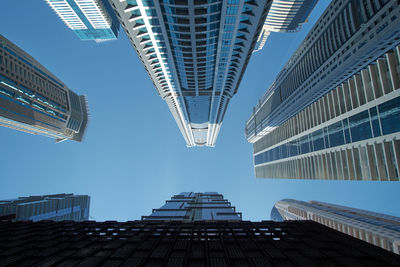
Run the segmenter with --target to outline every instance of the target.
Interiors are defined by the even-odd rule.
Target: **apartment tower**
[[[47,3],[67,26],[69,28],[82,40],[94,40],[98,42],[116,39],[118,35],[119,25],[119,21],[112,8],[108,0],[46,0]]]
[[[253,143],[255,172],[257,178],[327,179],[334,180],[376,180],[399,181],[400,145],[400,126],[398,122],[400,101],[400,46],[400,6],[397,0],[374,1],[370,0],[333,0],[256,106],[246,125],[245,133],[248,141]]]
[[[260,51],[264,47],[265,43],[271,32],[297,32],[302,28],[302,24],[306,23],[311,12],[319,0],[274,0],[272,3],[268,13],[262,30],[258,38],[256,46],[253,52]]]
[[[276,203],[271,213],[271,219],[279,221],[280,217],[285,220],[312,220],[319,223],[341,232],[395,253],[400,254],[400,218],[393,216],[349,207],[327,203],[316,201],[307,202],[290,199],[284,199]]]
[[[14,44],[0,34],[0,125],[33,134],[42,135],[53,138],[58,142],[66,140],[82,141],[88,120],[88,113],[86,97],[82,95],[80,96],[71,90],[63,83],[33,58]]]
[[[89,219],[90,197],[86,195],[62,194],[54,194],[52,195],[33,196],[25,197],[19,197],[15,199],[0,200],[0,217],[5,217],[12,218],[13,221],[32,221],[34,222],[44,220],[62,221],[67,220],[71,220],[79,222],[82,221],[86,221]]]
[[[241,221],[242,217],[241,213],[236,211],[235,207],[223,197],[223,195],[213,192],[198,193],[190,192],[183,192],[178,195],[173,196],[171,200],[167,200],[165,204],[160,209],[153,209],[152,213],[148,216],[142,216],[142,220],[152,220],[175,221],[189,222],[196,221],[218,221],[222,220],[233,221]]]
[[[179,0],[173,1],[165,0],[155,1],[133,0],[112,0],[113,6],[117,13],[121,23],[153,83],[158,93],[166,102],[188,146],[214,146],[229,102],[238,89],[239,85],[264,22],[271,0],[240,0],[218,1],[196,0]]]

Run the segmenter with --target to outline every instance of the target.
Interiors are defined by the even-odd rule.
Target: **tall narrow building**
[[[21,49],[0,34],[0,125],[33,134],[42,135],[56,139],[57,142],[70,139],[76,141],[81,141],[85,132],[88,119],[88,114],[86,97],[82,95],[78,95],[70,89],[33,58]]]
[[[273,0],[273,1],[267,16],[262,30],[258,38],[256,46],[254,52],[261,50],[264,46],[271,32],[296,32],[300,30],[302,26],[302,24],[306,23],[311,12],[319,0]]]
[[[222,195],[215,192],[196,193],[192,192],[183,192],[178,195],[173,196],[171,200],[167,200],[165,204],[160,209],[153,209],[152,213],[148,216],[142,216],[142,220],[153,220],[176,221],[188,222],[195,221],[218,221],[222,220],[235,221],[242,221],[242,214],[235,209],[228,200],[224,199]]]
[[[119,21],[110,4],[109,0],[45,0],[48,4],[66,25],[69,28],[82,40],[94,40],[98,42],[116,39],[118,35],[119,25]]]
[[[359,239],[395,253],[400,254],[400,218],[393,216],[383,214],[344,206],[316,201],[307,202],[290,199],[284,199],[276,203],[271,213],[271,219],[279,221],[280,217],[285,220],[312,220],[339,231]]]
[[[264,178],[318,179],[343,180],[375,180],[398,181],[400,164],[400,126],[398,122],[400,101],[400,31],[400,7],[397,0],[376,1],[368,0],[333,0],[254,109],[253,114],[246,123],[245,133],[248,141],[254,144],[255,177]]]
[[[228,1],[184,0],[174,1],[164,0],[156,1],[134,0],[112,0],[113,5],[128,36],[133,46],[155,86],[158,93],[166,102],[188,146],[214,146],[229,102],[238,89],[241,80],[264,22],[267,12],[272,0],[240,0]]]
[[[26,197],[19,197],[15,199],[0,200],[0,216],[11,218],[14,221],[38,221],[45,220],[62,221],[66,220],[81,221],[85,221],[89,219],[90,197],[86,195],[62,194],[55,194],[53,195],[32,196]]]

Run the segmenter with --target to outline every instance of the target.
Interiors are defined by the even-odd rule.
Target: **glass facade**
[[[260,164],[317,151],[365,140],[382,135],[381,130],[384,134],[388,134],[400,132],[400,124],[397,123],[400,116],[400,97],[397,97],[382,104],[364,111],[306,135],[262,153],[256,155],[254,158],[255,165]]]
[[[236,211],[235,207],[231,206],[231,203],[224,199],[222,195],[215,192],[196,193],[190,192],[183,192],[178,195],[173,196],[171,200],[167,200],[165,204],[159,209],[154,209],[152,213],[148,216],[143,216],[141,220],[164,220],[169,221],[169,220],[186,222],[187,221],[217,221],[221,220],[230,221],[240,221],[242,217],[241,213]]]
[[[342,83],[329,93],[312,104],[254,143],[254,160],[257,177],[278,178],[368,180],[399,180],[399,152],[398,142],[400,131],[397,121],[399,114],[400,99],[398,90],[400,86],[400,47],[396,47]]]
[[[259,32],[269,6],[270,1],[250,1],[240,0],[218,1],[195,0],[192,5],[186,0],[175,1],[171,0],[155,1],[132,0],[122,1],[112,0],[113,5],[119,16],[122,24],[161,97],[166,101],[183,135],[188,146],[214,146],[230,99],[236,92],[254,46],[254,42]]]
[[[395,0],[378,1],[368,0],[349,0],[343,1],[333,0],[279,74],[264,96],[254,108],[254,113],[249,119],[246,124],[245,134],[249,142],[253,143],[266,135],[305,108],[334,89],[339,84],[364,68],[368,65],[399,44],[400,18],[398,14],[400,7]],[[362,79],[366,86],[375,86],[370,82],[367,70],[354,82],[359,83]],[[367,90],[371,93],[360,99],[360,105],[373,96],[372,91]]]
[[[81,40],[95,40],[100,41],[116,39],[118,35],[119,25],[118,19],[114,13],[108,0],[46,0],[49,5],[65,23],[68,27],[72,29]]]
[[[340,180],[366,180],[399,181],[399,150],[400,128],[395,120],[399,117],[400,59],[400,18],[398,14],[400,7],[396,1],[349,0],[343,1],[332,1],[254,109],[254,113],[246,123],[245,133],[248,141],[254,144],[254,153],[255,175],[259,178],[321,179]]]

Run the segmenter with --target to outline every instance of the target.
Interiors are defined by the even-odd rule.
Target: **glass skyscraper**
[[[118,35],[119,21],[114,12],[108,0],[45,0],[48,4],[56,13],[67,26],[68,28],[72,29],[81,40],[89,40],[102,41],[116,39]]]
[[[167,200],[165,204],[160,209],[153,209],[152,213],[148,216],[142,216],[142,220],[151,220],[174,221],[190,222],[193,221],[218,221],[222,220],[233,221],[242,221],[242,214],[235,209],[228,200],[224,199],[222,195],[215,192],[196,193],[192,192],[183,192],[178,195],[173,196],[171,200]]]
[[[85,131],[88,119],[88,114],[86,97],[82,95],[80,96],[71,90],[38,62],[25,52],[0,34],[0,125],[33,134],[43,135],[48,137],[55,138],[57,142],[70,139],[81,142]]]
[[[296,32],[300,30],[302,25],[306,22],[311,12],[319,0],[274,0],[271,6],[267,16],[261,33],[258,39],[254,52],[261,50],[265,44],[265,43],[271,32]]]
[[[188,146],[214,146],[229,102],[238,89],[239,85],[264,22],[269,7],[272,1],[258,0],[233,0],[219,1],[197,0],[192,1],[184,0],[162,0],[158,1],[148,0],[113,0],[112,4],[117,13],[123,27],[159,94],[166,102]]]
[[[339,231],[359,239],[395,253],[400,254],[400,218],[394,216],[343,206],[316,201],[307,202],[290,199],[284,199],[276,203],[271,213],[271,219],[278,221],[285,220],[312,220]]]
[[[254,160],[256,177],[261,178],[323,179],[338,180],[375,180],[398,181],[400,164],[400,125],[398,121],[400,113],[400,46],[400,7],[395,0],[378,1],[366,0],[352,0],[340,1],[334,0],[330,4],[254,109],[254,113],[247,122],[245,132],[248,141],[254,144]]]
[[[90,197],[86,195],[60,194],[56,194],[52,195],[33,196],[25,197],[19,197],[15,199],[0,200],[0,216],[5,216],[12,217],[14,221],[37,221],[46,220],[61,221],[65,220],[82,221],[86,221],[89,219]]]

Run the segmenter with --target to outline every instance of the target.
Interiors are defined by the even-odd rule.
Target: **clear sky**
[[[120,32],[119,40],[102,43],[91,41],[82,41],[69,30],[43,0],[0,1],[0,33],[31,55],[78,94],[88,95],[90,120],[86,137],[82,143],[71,141],[55,144],[51,138],[32,135],[0,127],[0,200],[20,196],[64,193],[87,194],[91,196],[91,217],[96,220],[134,220],[151,213],[152,208],[158,208],[173,195],[185,191],[216,191],[223,194],[242,213],[244,219],[257,221],[270,219],[270,211],[276,201],[283,198],[325,201],[400,216],[400,182],[322,181],[271,179],[255,179],[252,157],[252,145],[245,140],[244,126],[254,106],[328,4],[328,0],[320,0],[301,32],[293,34],[272,33],[262,51],[253,54],[237,94],[231,99],[215,148],[187,148],[179,130],[164,101],[160,98],[124,32]]]

